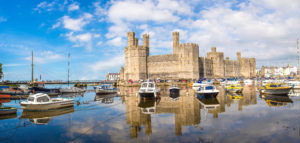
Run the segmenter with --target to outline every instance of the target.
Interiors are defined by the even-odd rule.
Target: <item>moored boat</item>
[[[77,87],[65,87],[67,88],[63,88],[59,89],[60,93],[63,93],[61,94],[66,93],[81,93],[85,92],[85,90]]]
[[[100,86],[96,86],[94,87],[96,94],[101,95],[109,94],[113,94],[117,93],[117,89],[115,88],[113,88],[112,84],[101,84]]]
[[[255,80],[249,79],[247,79],[243,81],[244,83],[244,85],[253,85],[254,81]]]
[[[197,83],[196,82],[193,86],[193,90],[194,88],[196,95],[197,93],[197,96],[201,95],[205,96],[209,96],[216,97],[218,95],[219,91],[213,84]]]
[[[51,99],[47,94],[41,93],[36,93],[38,94],[29,95],[29,98],[28,96],[27,101],[23,101],[20,103],[23,110],[46,110],[62,108],[66,107],[70,107],[74,106],[74,100],[72,99],[59,98],[55,98]]]
[[[41,82],[33,82],[29,84],[29,89],[32,93],[36,94],[34,93],[42,93],[50,95],[48,96],[53,96],[58,95],[59,91],[59,89],[53,88],[54,89],[46,88],[45,87],[45,83]]]
[[[269,83],[267,84],[261,88],[260,93],[263,94],[281,95],[285,95],[287,96],[292,88],[293,87],[280,83]]]
[[[156,86],[155,82],[147,80],[147,81],[142,83],[141,86],[141,87],[138,92],[140,97],[143,98],[157,98],[159,95],[159,89],[156,88]]]
[[[9,94],[0,94],[0,99],[10,99],[11,95]]]

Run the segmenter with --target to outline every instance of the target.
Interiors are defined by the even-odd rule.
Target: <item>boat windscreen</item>
[[[147,83],[143,83],[142,86],[143,87],[147,87]]]
[[[153,88],[154,86],[154,84],[153,83],[149,83],[149,87]]]
[[[34,101],[34,97],[30,97],[26,100],[33,102]]]
[[[208,86],[207,85],[206,90],[212,90],[213,88],[213,86]]]

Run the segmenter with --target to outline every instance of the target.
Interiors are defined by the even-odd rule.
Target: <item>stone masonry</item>
[[[179,36],[179,32],[173,32],[173,54],[161,55],[157,55],[149,56],[149,35],[144,33],[143,38],[143,45],[139,45],[138,40],[135,36],[135,32],[127,32],[128,41],[128,45],[125,49],[125,67],[120,69],[120,80],[131,80],[135,81],[143,79],[179,79],[196,80],[200,78],[220,78],[239,77],[248,78],[255,77],[256,63],[255,58],[245,58],[241,57],[241,53],[237,51],[237,61],[229,60],[228,56],[224,61],[224,52],[217,52],[216,47],[212,47],[212,51],[207,53],[206,57],[199,57],[199,48],[198,44],[192,43],[180,43]]]

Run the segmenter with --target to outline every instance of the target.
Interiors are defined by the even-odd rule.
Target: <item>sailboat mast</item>
[[[69,76],[70,68],[70,53],[68,53],[68,87],[70,82],[69,80]]]
[[[32,68],[31,75],[31,79],[33,83],[34,80],[34,70],[33,57],[33,49],[32,52],[32,61],[31,68]]]
[[[297,70],[298,78],[300,78],[300,54],[299,43],[299,39],[297,39],[297,49],[298,63],[298,69]]]

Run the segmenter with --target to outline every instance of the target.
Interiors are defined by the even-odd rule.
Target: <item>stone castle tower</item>
[[[136,81],[141,79],[145,80],[146,79],[178,79],[197,80],[204,77],[211,78],[239,77],[243,77],[247,78],[255,76],[256,63],[254,58],[242,58],[239,52],[237,54],[237,61],[229,60],[228,56],[224,61],[224,52],[217,52],[216,47],[212,47],[212,51],[207,53],[207,57],[199,57],[199,48],[198,44],[192,43],[180,43],[179,32],[172,32],[173,40],[173,54],[161,55],[157,55],[149,56],[149,35],[144,33],[143,38],[143,45],[139,45],[139,41],[135,36],[134,32],[127,32],[128,41],[128,45],[125,49],[125,67],[120,69],[120,76],[121,80],[132,80]]]

